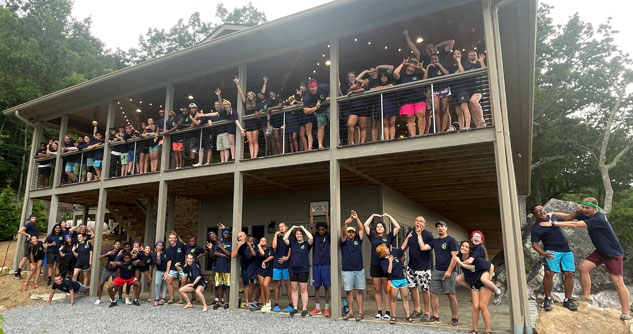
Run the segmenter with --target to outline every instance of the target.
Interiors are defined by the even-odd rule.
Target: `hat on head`
[[[158,111],[160,112],[158,113],[163,113],[166,111],[162,109]]]
[[[130,125],[126,125],[125,128],[125,130],[131,129],[131,126]]]
[[[352,231],[356,232],[356,228],[354,227],[350,227],[352,226],[348,227],[347,226],[346,232],[351,231]]]
[[[188,107],[191,108],[197,108],[197,105],[194,103],[190,103]]]
[[[470,233],[470,239],[472,239],[474,234],[476,234],[476,233],[481,235],[481,238],[483,242],[485,239],[483,233],[479,230],[475,230]]]
[[[231,231],[228,229],[224,229],[222,232],[222,234],[223,236],[227,234],[231,234]]]
[[[164,246],[164,242],[161,240],[160,240],[156,242],[155,245],[156,246],[160,243],[162,243]]]
[[[318,84],[316,80],[315,81],[311,81],[308,85],[308,87],[314,87],[318,86]]]
[[[435,225],[437,227],[439,225],[443,225],[441,226],[447,227],[447,226],[446,222],[442,221],[443,220],[438,220]]]
[[[36,216],[32,214],[28,217],[28,221],[29,220],[33,218],[36,218]]]

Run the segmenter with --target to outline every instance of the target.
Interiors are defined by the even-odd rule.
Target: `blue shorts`
[[[244,286],[252,284],[257,284],[257,278],[250,278],[248,274],[248,270],[245,268],[241,268],[241,272],[242,284]]]
[[[65,166],[65,172],[73,172],[74,168],[76,164],[75,162],[67,162]]]
[[[323,266],[313,265],[313,276],[312,285],[315,287],[331,287],[330,274],[330,265],[321,265]]]
[[[360,290],[365,290],[365,272],[363,268],[362,270],[358,271],[342,271],[343,286],[345,291]]]
[[[100,160],[95,160],[94,163],[94,167],[97,168],[101,168],[102,164],[102,161]]]
[[[283,280],[289,281],[289,273],[288,269],[283,269],[273,268],[273,279],[274,281]]]
[[[561,271],[575,272],[575,263],[574,256],[572,252],[566,252],[548,251],[546,250],[547,253],[553,253],[555,259],[551,260],[546,258],[544,263],[545,267],[545,270],[554,272],[559,274]]]
[[[391,280],[391,287],[397,289],[407,287],[407,280],[405,279],[399,279],[397,280]]]

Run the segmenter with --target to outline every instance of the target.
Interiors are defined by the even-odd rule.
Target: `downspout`
[[[20,114],[19,110],[16,110],[14,114],[16,118],[17,118],[23,122],[27,125],[34,129],[35,128],[35,124],[34,124],[25,118]]]
[[[495,47],[497,55],[495,63],[498,75],[498,89],[502,103],[500,104],[502,119],[501,118],[504,140],[506,143],[506,158],[509,160],[506,166],[513,166],[513,153],[511,147],[511,141],[509,133],[509,126],[508,113],[506,101],[505,80],[503,65],[500,33],[499,26],[499,11],[503,8],[515,2],[515,0],[502,0],[494,5],[492,9],[494,34],[496,38],[494,38]],[[524,295],[527,291],[521,287],[519,287],[522,302],[521,302],[524,321],[523,322],[523,328],[520,332],[531,334],[533,333],[529,304],[526,303],[528,296]],[[514,176],[514,169],[509,167],[508,174]],[[516,183],[511,183],[510,187],[514,188],[516,194]],[[512,201],[518,204],[518,198],[511,198]],[[522,245],[522,240],[514,240],[520,245]],[[520,279],[525,279],[525,274],[520,275]],[[514,225],[513,229],[520,228]],[[522,248],[516,251],[522,251]],[[516,236],[516,232],[512,233]]]

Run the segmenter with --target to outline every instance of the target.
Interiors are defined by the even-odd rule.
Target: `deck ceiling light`
[[[423,42],[423,38],[422,37],[418,37],[416,40],[416,44],[417,43],[419,44]]]

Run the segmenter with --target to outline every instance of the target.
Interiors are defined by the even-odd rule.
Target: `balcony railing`
[[[33,181],[31,185],[31,190],[39,189],[43,189],[52,188],[53,178],[55,174],[55,166],[56,158],[54,154],[50,156],[38,158],[34,160],[35,165],[33,169]]]

